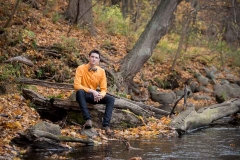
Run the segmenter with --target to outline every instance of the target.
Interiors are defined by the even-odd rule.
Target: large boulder
[[[50,123],[45,121],[40,121],[35,125],[29,128],[22,133],[12,139],[11,143],[20,147],[33,149],[52,150],[66,150],[70,149],[69,147],[61,143],[62,142],[74,142],[83,143],[87,145],[92,145],[94,144],[93,140],[89,139],[76,138],[67,136],[62,136],[61,133],[60,126],[55,124]]]
[[[191,84],[189,85],[191,89],[191,90],[194,94],[196,91],[196,87],[197,89],[198,83],[196,82],[191,82],[193,83],[189,83]]]
[[[172,91],[170,92],[165,92],[151,93],[151,97],[153,101],[158,102],[161,104],[171,104],[175,102],[176,100],[176,96],[174,92]]]
[[[215,74],[217,70],[216,68],[212,66],[211,68],[205,68],[206,76],[208,78],[211,80],[215,81]]]
[[[211,97],[207,95],[194,95],[193,98],[195,100],[211,100]]]
[[[222,85],[218,83],[219,84],[214,85],[214,96],[215,96],[217,101],[221,103],[222,102],[227,100],[227,99],[240,97],[240,88],[233,88],[230,84],[226,84],[226,83]]]
[[[197,76],[197,82],[198,80],[199,84],[203,84],[201,85],[205,86],[209,83],[209,79],[208,78],[204,76],[199,73],[195,76]]]
[[[161,104],[171,104],[175,102],[177,97],[176,98],[176,94],[172,91],[168,92],[162,92],[158,91],[156,86],[152,86],[148,88],[149,92],[150,92],[151,98],[153,101],[158,102]]]

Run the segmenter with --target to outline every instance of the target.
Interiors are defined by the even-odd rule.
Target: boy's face
[[[94,66],[99,64],[100,58],[98,54],[96,53],[91,53],[91,55],[89,57],[89,62],[91,66]]]

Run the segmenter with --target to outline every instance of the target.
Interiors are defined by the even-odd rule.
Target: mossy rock
[[[155,86],[148,86],[148,90],[150,93],[154,93],[157,92],[157,88],[159,87]]]
[[[61,135],[61,132],[60,127],[61,126],[57,125],[43,121],[38,122],[36,125],[35,125],[30,128],[30,130],[38,130],[50,133],[54,135]]]
[[[158,77],[155,77],[154,80],[157,84],[158,86],[159,87],[164,88],[164,81]]]
[[[82,115],[80,111],[79,113],[75,111],[69,111],[68,113],[68,117],[67,115],[68,119],[67,117],[68,121],[77,122],[75,123],[79,124],[83,125],[85,121],[84,120]]]

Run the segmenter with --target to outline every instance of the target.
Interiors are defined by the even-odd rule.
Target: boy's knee
[[[111,96],[113,103],[115,100],[115,98]]]
[[[76,94],[77,95],[83,95],[85,91],[81,89],[77,91]]]
[[[109,101],[113,103],[114,103],[115,99],[114,97],[110,96],[109,97]]]

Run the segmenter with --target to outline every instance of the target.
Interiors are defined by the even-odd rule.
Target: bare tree
[[[160,4],[158,6],[154,14],[143,32],[131,51],[125,56],[122,62],[123,62],[121,66],[120,71],[117,76],[118,85],[122,86],[124,88],[125,92],[128,92],[132,83],[132,81],[134,77],[140,70],[144,64],[151,56],[155,47],[159,41],[167,32],[168,27],[171,22],[170,20],[177,6],[181,1],[182,0],[162,0]]]
[[[128,0],[122,0],[122,13],[124,18],[126,18],[128,14],[129,10],[129,7]]]
[[[90,31],[91,35],[95,35],[95,31],[93,23],[92,8],[92,0],[70,0],[69,3],[67,10],[66,10],[64,15],[66,19],[67,19],[73,24],[77,24],[81,26],[88,27]]]
[[[171,71],[173,71],[177,63],[177,61],[181,54],[182,49],[184,45],[184,41],[188,35],[188,29],[190,25],[191,13],[186,7],[182,23],[182,27],[181,34],[179,42],[177,51],[175,55],[175,57],[172,64]]]
[[[111,0],[111,4],[114,5],[115,5],[119,4],[121,0]]]
[[[225,21],[226,19],[225,26],[225,32],[223,36],[225,37],[223,37],[227,42],[228,43],[237,46],[239,46],[240,44],[240,17],[239,19],[240,13],[240,2],[236,0],[231,0],[231,7],[228,8],[226,12],[227,15]]]
[[[10,24],[10,23],[13,18],[13,17],[15,14],[19,5],[20,1],[21,0],[17,0],[15,6],[11,15],[8,20],[5,24],[3,28],[7,28]]]

